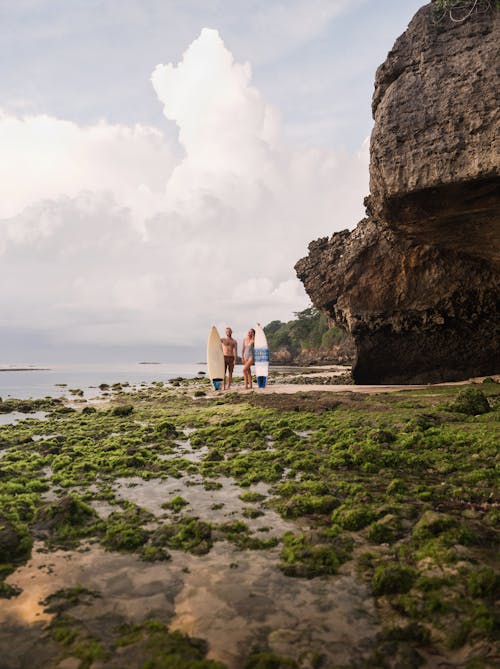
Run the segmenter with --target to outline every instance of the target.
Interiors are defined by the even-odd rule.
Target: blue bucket
[[[258,376],[257,379],[258,388],[264,388],[266,387],[267,377],[268,376]]]
[[[213,379],[212,382],[215,390],[220,390],[222,386],[222,379]]]

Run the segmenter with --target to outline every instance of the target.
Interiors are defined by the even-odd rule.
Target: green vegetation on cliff
[[[327,316],[312,306],[302,311],[295,313],[295,319],[287,322],[276,320],[269,323],[264,328],[271,351],[287,350],[294,356],[306,351],[321,349],[329,349],[349,339],[347,333],[338,327],[329,327]]]

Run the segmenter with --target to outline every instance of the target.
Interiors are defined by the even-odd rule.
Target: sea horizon
[[[158,381],[168,381],[176,377],[193,378],[203,375],[198,372],[206,372],[206,362],[201,362],[124,361],[108,363],[103,362],[45,363],[36,364],[0,363],[0,398],[35,399],[46,396],[55,397],[71,397],[70,389],[81,389],[87,398],[99,395],[99,384],[128,383],[132,385],[148,384]]]

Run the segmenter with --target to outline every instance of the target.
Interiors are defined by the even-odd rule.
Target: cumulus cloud
[[[205,193],[219,199],[227,206],[239,206],[242,196],[247,204],[255,204],[264,182],[275,182],[277,165],[273,155],[273,150],[278,140],[279,124],[277,112],[264,101],[257,90],[251,86],[251,69],[248,63],[236,64],[217,31],[205,28],[187,50],[179,64],[158,65],[152,75],[152,84],[164,108],[165,116],[179,127],[179,140],[185,152],[185,157],[175,169],[166,187],[170,207],[192,210],[202,205]]]
[[[24,208],[42,199],[63,196],[75,196],[82,190],[111,192],[119,202],[134,209],[139,208],[145,194],[163,193],[165,183],[176,164],[175,146],[168,142],[162,132],[155,128],[138,125],[131,127],[109,124],[103,121],[93,126],[80,126],[74,123],[45,115],[17,117],[0,111],[0,143],[2,150],[0,165],[0,182],[3,193],[0,199],[0,218],[13,216]]]
[[[367,159],[365,151],[345,156],[317,148],[298,148],[285,144],[280,130],[280,116],[251,84],[251,65],[236,63],[216,30],[204,29],[176,64],[157,65],[152,75],[152,83],[169,123],[176,123],[179,143],[173,146],[159,129],[137,126],[133,128],[102,123],[85,127],[47,116],[21,118],[0,114],[0,142],[7,147],[0,165],[0,179],[6,195],[0,199],[0,281],[11,288],[0,296],[0,323],[21,327],[38,326],[78,342],[114,343],[154,342],[194,344],[204,340],[209,325],[230,322],[235,330],[246,330],[252,323],[290,317],[292,312],[307,305],[307,298],[294,276],[293,265],[306,251],[309,240],[355,224],[362,213],[362,198],[367,189]]]

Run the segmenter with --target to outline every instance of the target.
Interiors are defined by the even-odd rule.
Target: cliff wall
[[[352,232],[344,231],[309,244],[309,255],[297,263],[296,270],[314,304],[351,332],[357,348],[353,376],[358,383],[397,383],[453,380],[500,371],[500,203],[498,95],[500,88],[497,45],[500,41],[499,14],[489,2],[481,2],[462,24],[447,18],[435,24],[432,3],[420,9],[377,71],[372,106],[375,122],[370,145],[370,195],[366,200],[367,216]]]

